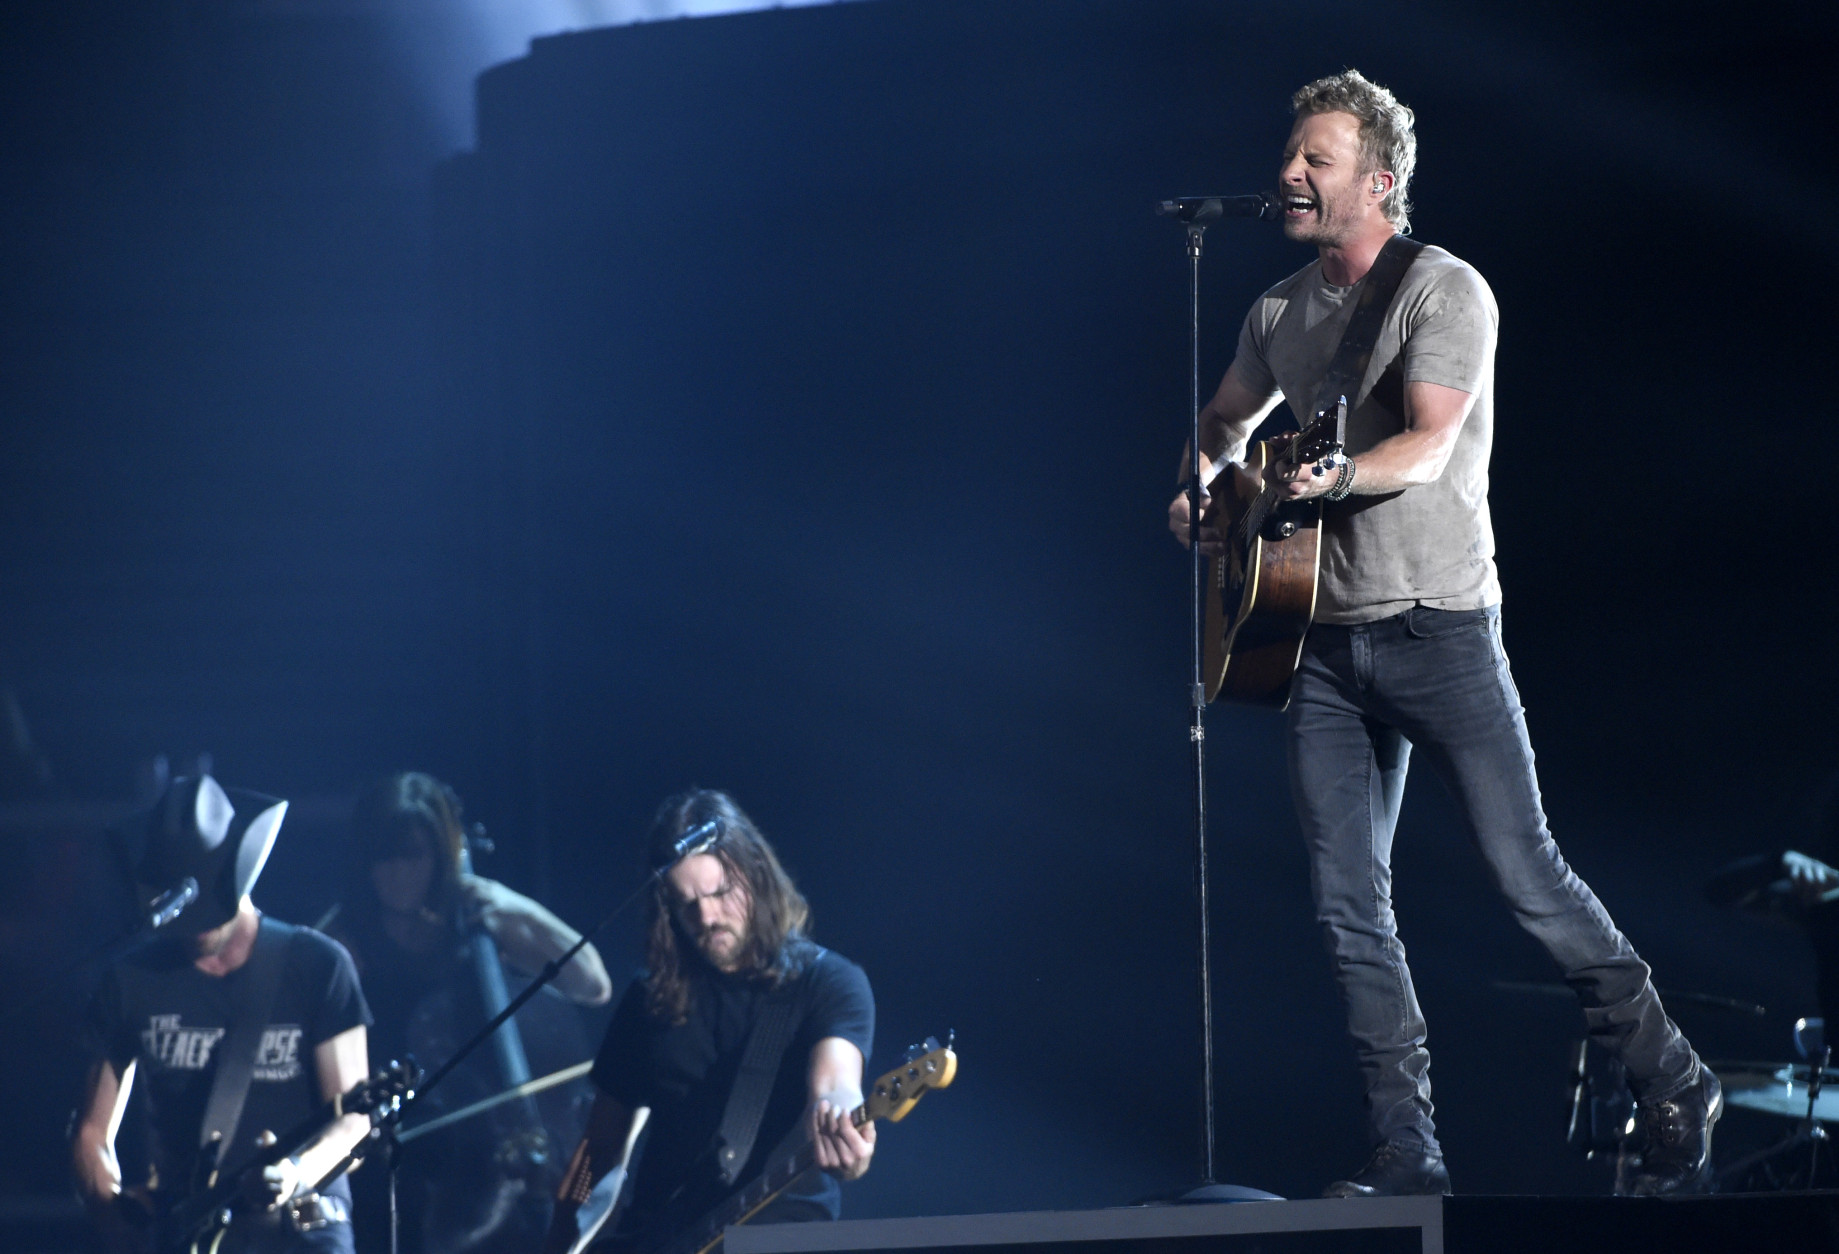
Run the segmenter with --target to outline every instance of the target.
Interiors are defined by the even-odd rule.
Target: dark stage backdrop
[[[1503,307],[1494,491],[1507,627],[1558,838],[1671,988],[1753,997],[1772,1011],[1753,1024],[1675,1005],[1708,1054],[1779,1056],[1812,983],[1796,941],[1701,906],[1696,885],[1719,860],[1800,835],[1836,758],[1822,379],[1834,148],[1806,76],[1831,19],[1713,32],[1551,3],[1495,20],[1437,4],[1238,6],[1164,0],[888,0],[560,36],[481,79],[478,147],[432,172],[360,24],[192,5],[178,55],[170,22],[95,34],[48,16],[10,45],[11,167],[4,508],[11,586],[0,619],[11,683],[68,795],[120,793],[137,758],[210,748],[228,781],[318,799],[258,894],[279,913],[311,918],[334,894],[340,799],[368,773],[416,764],[452,778],[505,847],[492,871],[585,924],[635,880],[634,842],[658,798],[689,783],[728,788],[756,815],[814,900],[820,938],[867,966],[881,1000],[877,1058],[926,1033],[959,1030],[963,1078],[884,1136],[878,1169],[849,1193],[853,1215],[1115,1204],[1183,1184],[1196,1171],[1196,1057],[1185,698],[1185,561],[1162,523],[1186,416],[1185,267],[1180,230],[1150,215],[1157,198],[1268,186],[1298,83],[1352,64],[1394,87],[1421,114],[1417,233],[1478,265]],[[1211,715],[1222,1177],[1308,1195],[1365,1154],[1354,1068],[1314,927],[1273,717],[1224,709]],[[1554,976],[1499,908],[1427,772],[1413,788],[1398,846],[1399,910],[1431,1024],[1441,1125],[1462,1190],[1599,1191],[1606,1183],[1563,1147],[1567,1053],[1580,1021],[1563,998],[1496,987]],[[1217,378],[1247,302],[1309,254],[1243,222],[1208,232],[1204,370]],[[29,985],[48,963],[27,891],[8,904],[9,971]],[[16,839],[11,859],[42,888],[88,864],[31,852]],[[624,930],[603,946],[617,977],[638,959]]]

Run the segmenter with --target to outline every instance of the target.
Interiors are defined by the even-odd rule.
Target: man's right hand
[[[1203,555],[1216,556],[1223,550],[1215,523],[1216,512],[1212,498],[1204,488],[1201,493],[1200,548]],[[1184,488],[1171,503],[1168,510],[1170,530],[1185,548],[1190,542],[1190,495]]]

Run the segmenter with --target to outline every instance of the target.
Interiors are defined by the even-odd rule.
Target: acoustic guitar
[[[1288,705],[1290,684],[1298,665],[1303,641],[1315,613],[1322,499],[1281,500],[1275,488],[1263,482],[1264,469],[1279,459],[1295,464],[1316,463],[1322,473],[1340,468],[1348,405],[1343,397],[1335,407],[1321,411],[1299,432],[1253,443],[1246,454],[1246,475],[1227,470],[1216,476],[1211,488],[1231,487],[1229,495],[1215,491],[1215,514],[1225,551],[1212,559],[1205,595],[1206,611],[1203,668],[1207,699],[1281,710]]]

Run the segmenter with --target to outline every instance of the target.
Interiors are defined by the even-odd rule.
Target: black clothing
[[[582,1131],[588,1089],[578,1079],[536,1097],[535,1104],[549,1140],[550,1162],[536,1165],[516,1151],[528,1145],[530,1131],[516,1102],[448,1127],[404,1145],[398,1163],[399,1248],[406,1254],[505,1254],[539,1248],[549,1222],[560,1165]],[[376,1013],[370,1055],[378,1061],[412,1056],[426,1069],[442,1065],[486,1020],[476,969],[459,929],[424,954],[405,948],[391,939],[375,909],[342,909],[328,926],[348,946]],[[579,1011],[550,985],[514,1016],[533,1076],[578,1063],[592,1048]],[[410,1127],[466,1106],[506,1088],[494,1048],[489,1043],[473,1053],[413,1110]],[[354,1179],[354,1230],[360,1248],[387,1252],[389,1236],[388,1178],[380,1158]],[[520,991],[520,981],[506,968],[510,993]]]
[[[216,1073],[216,1048],[235,1018],[246,1012],[250,971],[247,965],[218,978],[198,970],[180,944],[160,944],[117,965],[106,974],[90,1005],[86,1045],[92,1058],[108,1058],[119,1077],[136,1062],[134,1089],[147,1104],[150,1164],[162,1194],[175,1200],[186,1195],[194,1178],[201,1124]],[[284,967],[267,1019],[242,1114],[221,1169],[232,1174],[255,1157],[257,1137],[265,1130],[285,1135],[312,1116],[323,1104],[315,1062],[316,1047],[351,1028],[370,1023],[370,1015],[348,953],[319,932],[263,918],[261,930],[286,929],[294,934],[285,948]],[[349,1185],[343,1177],[324,1192],[349,1204]]]
[[[401,1059],[412,1052],[423,1067],[437,1066],[444,1058],[422,1056],[427,1042],[415,1039],[410,1025],[430,993],[448,989],[465,959],[462,939],[456,932],[449,943],[422,954],[408,950],[391,940],[374,913],[342,908],[320,924],[350,952],[375,1017],[370,1033],[370,1056],[381,1062]]]
[[[713,1142],[758,1011],[771,986],[749,975],[726,975],[704,968],[692,981],[687,1021],[674,1027],[648,1012],[644,979],[635,979],[625,991],[594,1064],[592,1079],[599,1088],[628,1109],[651,1108],[646,1137],[631,1183],[631,1203],[620,1229],[644,1243],[699,1217],[730,1192],[714,1173]],[[872,1048],[875,1004],[862,968],[834,953],[809,944],[802,971],[789,986],[799,1016],[797,1028],[783,1054],[751,1157],[737,1177],[737,1185],[757,1176],[780,1143],[800,1125],[806,1108],[810,1054],[819,1040],[837,1036],[854,1044],[867,1060]],[[816,1171],[761,1218],[838,1218],[842,1193],[835,1178]]]

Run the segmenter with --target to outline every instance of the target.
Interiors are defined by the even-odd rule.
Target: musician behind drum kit
[[[1819,1009],[1826,1025],[1839,1024],[1839,869],[1834,864],[1839,862],[1839,777],[1829,785],[1829,795],[1819,825],[1798,848],[1780,848],[1734,861],[1720,868],[1705,886],[1706,898],[1715,905],[1729,906],[1784,921],[1804,932],[1815,957]],[[1839,1027],[1826,1032],[1826,1043],[1839,1044]]]
[[[1744,1066],[1744,1072],[1731,1074],[1731,1104],[1798,1121],[1795,1132],[1785,1142],[1726,1167],[1732,1183],[1745,1188],[1831,1185],[1835,1158],[1817,1124],[1839,1124],[1839,1103],[1834,1092],[1839,1073],[1829,1069],[1839,1041],[1839,926],[1839,818],[1839,776],[1829,781],[1825,804],[1817,826],[1797,845],[1748,856],[1721,866],[1704,886],[1706,900],[1785,923],[1804,934],[1814,956],[1819,1016],[1803,1018],[1796,1024],[1793,1044],[1802,1062]]]

